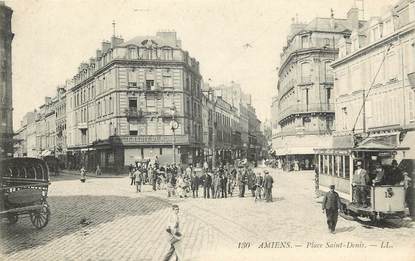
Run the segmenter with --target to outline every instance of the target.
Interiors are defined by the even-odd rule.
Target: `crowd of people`
[[[212,198],[214,199],[231,197],[237,195],[244,198],[247,189],[255,200],[264,199],[268,202],[272,201],[272,195],[273,179],[266,169],[263,176],[261,172],[255,173],[249,164],[223,165],[217,168],[209,169],[206,163],[202,168],[198,165],[194,168],[191,164],[184,168],[176,164],[161,166],[157,163],[151,164],[148,162],[136,162],[135,166],[130,164],[129,169],[130,185],[135,187],[137,192],[141,192],[144,184],[151,185],[153,191],[160,190],[166,190],[168,197],[177,196],[181,198],[193,197],[194,198],[202,197],[206,199]],[[235,193],[238,189],[238,194]]]

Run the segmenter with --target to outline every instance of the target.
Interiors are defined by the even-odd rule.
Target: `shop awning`
[[[48,150],[44,150],[41,154],[40,156],[43,157],[52,155],[52,151]]]

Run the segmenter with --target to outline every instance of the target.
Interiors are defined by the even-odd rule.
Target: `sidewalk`
[[[128,174],[124,174],[126,173],[116,175],[108,173],[102,173],[101,175],[97,176],[96,176],[94,172],[87,172],[87,178],[122,178],[128,176]],[[80,176],[80,172],[77,170],[66,170],[66,169],[60,171],[58,176],[61,175],[67,175],[76,176]]]

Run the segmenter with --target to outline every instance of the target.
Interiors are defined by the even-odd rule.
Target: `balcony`
[[[143,110],[140,107],[140,109],[132,107],[125,110],[125,115],[126,113],[127,120],[139,120],[143,118],[144,114]]]
[[[334,82],[334,75],[332,74],[327,74],[329,75],[325,75],[323,78],[322,80],[321,78],[321,84],[325,85],[329,85],[332,86]]]
[[[407,74],[410,85],[410,86],[414,91],[415,89],[415,72],[412,72]]]
[[[279,112],[278,118],[278,122],[280,122],[284,120],[288,117],[293,115],[308,114],[312,114],[325,112],[334,113],[334,104],[332,103],[311,103],[313,104],[308,104],[308,106],[305,104],[297,104],[289,106],[285,108],[282,108]]]
[[[313,84],[312,77],[313,76],[310,75],[306,76],[302,76],[299,84],[298,85],[298,86],[302,86],[311,85]]]
[[[87,123],[85,122],[83,123],[78,123],[77,125],[79,130],[84,130],[88,129]]]
[[[160,117],[164,119],[172,119],[174,115],[172,109],[167,107],[162,109],[159,112]]]

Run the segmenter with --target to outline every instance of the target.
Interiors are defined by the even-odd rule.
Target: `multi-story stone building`
[[[181,48],[181,41],[177,39],[176,32],[160,32],[153,36],[137,37],[125,42],[121,39],[113,36],[111,42],[102,42],[102,49],[96,51],[96,57],[90,59],[88,63],[82,63],[66,92],[67,132],[68,153],[73,160],[72,162],[86,165],[93,169],[97,163],[104,168],[119,169],[140,159],[157,157],[171,160],[173,156],[172,145],[174,138],[171,126],[172,118],[180,124],[175,131],[175,138],[177,159],[184,163],[192,163],[202,156],[202,147],[201,76],[199,70],[199,63]]]
[[[404,0],[399,2],[378,17],[372,17],[363,28],[354,28],[350,36],[342,40],[339,45],[340,51],[339,58],[332,65],[336,77],[334,94],[336,117],[336,133],[333,144],[334,147],[349,147],[358,146],[362,143],[371,142],[393,147],[397,146],[410,147],[411,149],[402,153],[398,153],[398,158],[406,157],[415,158],[415,152],[413,148],[415,141],[415,58],[415,1]]]
[[[6,6],[4,2],[0,0],[0,158],[7,157],[11,157],[13,154],[13,124],[12,111],[13,109],[12,102],[12,42],[14,35],[12,32],[11,27],[12,9]]]
[[[312,168],[314,148],[326,147],[331,145],[332,132],[334,128],[334,107],[332,93],[334,76],[330,65],[338,55],[338,45],[339,41],[350,34],[353,28],[360,29],[365,22],[359,20],[359,11],[356,7],[348,12],[347,20],[334,18],[332,13],[331,18],[315,18],[309,24],[294,22],[291,26],[291,31],[287,40],[287,44],[280,55],[281,61],[278,73],[279,78],[277,87],[278,93],[272,104],[272,112],[277,113],[276,120],[272,124],[275,130],[272,142],[276,155],[286,162],[287,170],[293,162],[298,161],[305,168]]]

